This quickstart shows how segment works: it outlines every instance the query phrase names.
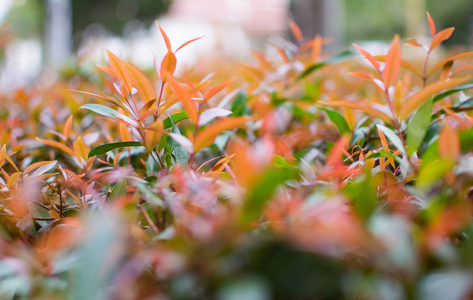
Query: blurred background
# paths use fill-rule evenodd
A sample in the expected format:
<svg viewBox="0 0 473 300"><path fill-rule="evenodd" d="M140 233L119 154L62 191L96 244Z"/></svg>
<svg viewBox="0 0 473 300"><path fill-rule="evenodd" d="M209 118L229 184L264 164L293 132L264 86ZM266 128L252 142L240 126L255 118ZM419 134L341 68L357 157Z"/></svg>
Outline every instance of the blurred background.
<svg viewBox="0 0 473 300"><path fill-rule="evenodd" d="M191 64L201 57L216 53L244 59L250 49L266 50L267 41L288 33L288 21L293 18L302 28L304 36L312 37L317 34L332 38L331 50L343 50L354 42L367 44L376 47L390 40L395 33L401 34L402 38L425 38L428 34L425 12L429 11L439 28L454 26L456 30L447 46L459 45L465 47L473 46L473 6L470 0L457 0L446 3L442 0L402 0L397 1L377 0L99 0L0 0L0 87L14 87L31 83L44 69L55 70L64 66L80 63L81 67L89 68L105 60L105 49L109 49L142 68L152 68L155 55L158 59L165 54L164 43L153 21L157 19L171 38L174 49L187 40L200 36L206 37L179 52L178 61L181 65Z"/></svg>

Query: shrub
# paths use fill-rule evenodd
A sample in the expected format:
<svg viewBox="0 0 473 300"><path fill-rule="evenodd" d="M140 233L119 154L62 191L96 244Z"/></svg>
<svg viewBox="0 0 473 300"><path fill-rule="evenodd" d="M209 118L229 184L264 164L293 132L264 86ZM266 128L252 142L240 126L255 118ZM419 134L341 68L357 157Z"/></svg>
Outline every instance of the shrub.
<svg viewBox="0 0 473 300"><path fill-rule="evenodd" d="M351 59L353 51L329 57L321 50L326 40L318 36L310 40L303 38L296 24L290 24L297 42L274 46L280 56L274 59L253 51L254 64L217 63L214 76L195 68L175 75L178 51L194 39L174 50L164 30L159 27L168 51L154 75L147 75L108 51L109 66L101 66L103 77L75 76L46 88L32 88L2 95L0 210L0 292L2 298L61 299L272 299L401 299L405 298L464 299L471 294L473 231L471 220L473 123L470 114L471 64L454 66L455 61L464 62L473 52L459 53L431 65L430 54L453 33L453 27L438 31L428 14L432 40L429 46L395 37L386 56L375 56L354 44L363 60ZM422 47L426 50L425 62L408 62L402 55L402 47Z"/></svg>

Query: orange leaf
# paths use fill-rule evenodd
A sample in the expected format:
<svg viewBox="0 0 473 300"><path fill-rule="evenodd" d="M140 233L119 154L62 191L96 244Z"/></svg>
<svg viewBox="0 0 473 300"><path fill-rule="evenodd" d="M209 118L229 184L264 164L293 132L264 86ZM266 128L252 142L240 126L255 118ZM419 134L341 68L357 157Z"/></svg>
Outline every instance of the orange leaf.
<svg viewBox="0 0 473 300"><path fill-rule="evenodd" d="M171 87L175 94L178 99L179 99L183 106L186 111L189 118L194 124L197 124L198 120L198 112L195 104L190 93L183 88L173 77L170 77L169 80Z"/></svg>
<svg viewBox="0 0 473 300"><path fill-rule="evenodd" d="M159 21L155 21L155 22L159 29L162 35L166 45L168 52L172 52L171 45L170 41L167 35L162 28L158 22Z"/></svg>
<svg viewBox="0 0 473 300"><path fill-rule="evenodd" d="M186 42L180 46L178 48L175 52L176 53L181 49L189 44L202 38L204 37L202 35L201 37L195 38L190 40Z"/></svg>
<svg viewBox="0 0 473 300"><path fill-rule="evenodd" d="M118 79L111 68L109 67L104 66L100 65L97 65L97 67L101 69L101 70L114 77Z"/></svg>
<svg viewBox="0 0 473 300"><path fill-rule="evenodd" d="M431 36L435 36L436 32L436 30L434 22L429 13L428 11L427 13L427 17L430 30L431 34L433 35Z"/></svg>
<svg viewBox="0 0 473 300"><path fill-rule="evenodd" d="M349 139L347 135L344 135L333 145L327 157L326 161L326 165L329 166L334 166L343 165L342 156L346 150L346 149L348 145Z"/></svg>
<svg viewBox="0 0 473 300"><path fill-rule="evenodd" d="M177 62L175 54L169 51L164 57L162 61L160 72L160 76L162 81L165 82L167 81L169 76L173 76L173 75L175 71Z"/></svg>
<svg viewBox="0 0 473 300"><path fill-rule="evenodd" d="M355 71L348 74L350 75L367 80L372 81L374 78L372 76L365 72L361 71Z"/></svg>
<svg viewBox="0 0 473 300"><path fill-rule="evenodd" d="M444 123L444 124L440 132L438 144L439 146L439 156L445 159L456 161L460 154L460 146L458 132L452 127L448 121Z"/></svg>
<svg viewBox="0 0 473 300"><path fill-rule="evenodd" d="M49 146L57 148L61 150L66 153L74 156L75 155L73 150L63 144L60 143L56 141L50 140L46 140L38 138L35 139L38 140L38 141Z"/></svg>
<svg viewBox="0 0 473 300"><path fill-rule="evenodd" d="M401 64L401 53L400 36L396 35L391 45L391 47L387 54L386 59L386 64L382 73L382 77L386 88L392 85L395 81L398 75Z"/></svg>
<svg viewBox="0 0 473 300"><path fill-rule="evenodd" d="M242 126L250 120L249 118L245 117L235 117L233 118L228 118L221 121L216 122L209 126L204 129L197 134L194 146L194 153L212 144L215 139L221 132Z"/></svg>
<svg viewBox="0 0 473 300"><path fill-rule="evenodd" d="M70 115L67 120L64 126L63 133L67 140L69 138L72 126L72 120L73 116L71 115Z"/></svg>
<svg viewBox="0 0 473 300"><path fill-rule="evenodd" d="M284 63L287 64L291 61L290 60L287 56L283 49L282 49L278 47L276 47L276 50L278 54L281 58Z"/></svg>
<svg viewBox="0 0 473 300"><path fill-rule="evenodd" d="M459 78L453 78L446 82L437 82L426 87L413 95L409 98L407 100L402 108L400 112L400 119L403 120L405 119L431 97L444 89L447 89L455 87L469 80L469 77L461 77Z"/></svg>
<svg viewBox="0 0 473 300"><path fill-rule="evenodd" d="M387 140L383 132L378 128L378 134L380 138L384 151L388 152L392 152L391 151L389 148ZM390 157L389 157L385 160L389 163L390 163L393 168L395 168L395 164L393 159ZM382 159L383 163L384 163L384 158L383 161Z"/></svg>
<svg viewBox="0 0 473 300"><path fill-rule="evenodd" d="M370 62L376 70L379 70L379 65L376 59L368 52L356 44L353 44L354 47Z"/></svg>
<svg viewBox="0 0 473 300"><path fill-rule="evenodd" d="M392 122L392 118L378 110L370 106L364 105L350 101L344 100L337 100L339 101L319 102L324 105L328 105L331 106L349 108L354 109L361 110L382 120L387 123L391 123Z"/></svg>
<svg viewBox="0 0 473 300"><path fill-rule="evenodd" d="M153 86L146 76L139 70L135 67L125 62L124 61L124 65L128 68L132 82L134 88L135 87L143 102L146 103L152 100L156 99L156 94L155 90Z"/></svg>
<svg viewBox="0 0 473 300"><path fill-rule="evenodd" d="M431 75L431 74L440 69L447 63L450 61L452 61L463 58L468 57L473 55L473 51L469 51L471 52L467 52L455 55L452 56L444 59L432 67L432 69L428 72L427 76Z"/></svg>
<svg viewBox="0 0 473 300"><path fill-rule="evenodd" d="M321 55L322 51L323 40L321 36L319 35L315 35L317 36L313 39L312 43L311 60L314 61Z"/></svg>
<svg viewBox="0 0 473 300"><path fill-rule="evenodd" d="M411 39L406 41L402 42L405 44L407 44L415 47L419 47L423 48L423 46L419 43L418 42L416 39Z"/></svg>
<svg viewBox="0 0 473 300"><path fill-rule="evenodd" d="M78 137L76 141L73 144L74 151L77 158L80 160L80 158L83 158L86 162L88 158L88 154L90 151L90 149L88 145L83 142L81 137Z"/></svg>
<svg viewBox="0 0 473 300"><path fill-rule="evenodd" d="M213 97L216 94L221 91L229 85L233 80L234 79L230 79L218 85L213 87L208 91L206 93L204 98L206 102L207 101Z"/></svg>
<svg viewBox="0 0 473 300"><path fill-rule="evenodd" d="M300 27L292 20L290 20L289 23L290 28L296 40L297 41L301 41L303 37Z"/></svg>
<svg viewBox="0 0 473 300"><path fill-rule="evenodd" d="M402 67L409 70L413 72L417 75L421 77L422 77L422 73L419 71L417 67L404 60L401 59L401 67ZM377 55L379 56L375 56L375 58L377 61L384 62L386 61L386 56L384 55Z"/></svg>
<svg viewBox="0 0 473 300"><path fill-rule="evenodd" d="M449 27L451 28L447 28L437 33L432 40L430 47L430 51L431 51L436 48L439 44L448 39L452 34L455 28L453 27Z"/></svg>
<svg viewBox="0 0 473 300"><path fill-rule="evenodd" d="M42 166L56 162L58 161L43 161L41 162L37 162L30 165L26 168L24 169L23 174L26 174Z"/></svg>
<svg viewBox="0 0 473 300"><path fill-rule="evenodd" d="M109 60L109 63L112 71L115 76L127 90L128 93L130 93L132 89L132 84L131 77L126 66L124 64L117 56L108 50L107 51L108 56Z"/></svg>

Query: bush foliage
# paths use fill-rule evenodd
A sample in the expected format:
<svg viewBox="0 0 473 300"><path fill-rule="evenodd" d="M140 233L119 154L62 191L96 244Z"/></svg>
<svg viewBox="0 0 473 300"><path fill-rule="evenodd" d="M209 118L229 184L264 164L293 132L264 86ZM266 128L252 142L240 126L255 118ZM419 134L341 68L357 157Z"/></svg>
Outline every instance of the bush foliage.
<svg viewBox="0 0 473 300"><path fill-rule="evenodd" d="M465 299L473 293L470 283L473 277L472 168L473 127L470 52L458 53L437 62L430 59L431 53L453 34L453 28L438 30L427 14L432 40L427 46L395 36L386 55L374 56L356 44L356 52L345 52L331 56L322 51L325 38L305 39L296 24L290 23L295 40L273 45L279 55L272 59L259 52L252 52L253 61L245 64L211 59L181 73L175 71L180 49L197 39L175 48L163 29L159 27L168 51L151 74L144 73L108 51L108 66L100 66L100 75L70 74L47 88L32 87L1 95L0 108L0 294L2 299L415 299ZM402 48L423 47L425 61L412 61L402 55Z"/></svg>

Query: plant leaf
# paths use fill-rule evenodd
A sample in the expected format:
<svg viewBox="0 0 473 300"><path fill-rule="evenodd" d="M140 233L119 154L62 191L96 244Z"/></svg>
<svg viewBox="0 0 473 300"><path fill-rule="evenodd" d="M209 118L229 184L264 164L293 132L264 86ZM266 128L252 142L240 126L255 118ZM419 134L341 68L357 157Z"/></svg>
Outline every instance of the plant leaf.
<svg viewBox="0 0 473 300"><path fill-rule="evenodd" d="M440 130L438 146L439 146L439 155L444 159L452 161L456 161L460 155L460 147L459 136L457 130L451 126L449 122L445 122L441 130Z"/></svg>
<svg viewBox="0 0 473 300"><path fill-rule="evenodd" d="M386 64L382 72L382 77L386 88L392 85L395 81L398 75L401 64L401 46L400 39L399 35L396 35L391 45L391 47L386 56Z"/></svg>
<svg viewBox="0 0 473 300"><path fill-rule="evenodd" d="M449 27L451 28L447 28L437 33L431 41L430 50L431 51L436 48L439 44L448 39L449 39L453 32L455 28L453 27Z"/></svg>
<svg viewBox="0 0 473 300"><path fill-rule="evenodd" d="M68 154L75 156L75 154L73 150L65 145L58 142L57 141L40 139L41 138L36 138L36 140L40 142L49 146L57 148Z"/></svg>
<svg viewBox="0 0 473 300"><path fill-rule="evenodd" d="M330 120L336 125L341 135L343 135L348 132L351 132L349 128L348 124L343 116L337 112L333 111L323 108L318 108L321 110L325 111Z"/></svg>
<svg viewBox="0 0 473 300"><path fill-rule="evenodd" d="M182 87L174 78L170 77L170 84L177 98L179 99L187 113L187 115L191 121L195 124L197 124L198 120L198 113L194 100L192 100L191 94Z"/></svg>
<svg viewBox="0 0 473 300"><path fill-rule="evenodd" d="M124 62L124 64L128 69L131 79L133 87L135 87L143 102L146 103L157 98L155 90L153 86L146 76L142 72L132 65L128 64L129 63Z"/></svg>
<svg viewBox="0 0 473 300"><path fill-rule="evenodd" d="M460 91L471 89L473 88L473 83L468 84L462 85L450 90L444 92L439 94L433 98L433 101L434 103L452 94L456 93Z"/></svg>
<svg viewBox="0 0 473 300"><path fill-rule="evenodd" d="M428 127L430 123L433 107L433 102L430 100L428 100L416 111L414 115L411 119L407 127L407 137L406 141L408 154L410 156L417 150L421 144L423 140Z"/></svg>
<svg viewBox="0 0 473 300"><path fill-rule="evenodd" d="M451 88L459 85L469 80L469 77L460 77L458 78L453 78L448 81L444 82L437 82L428 86L416 93L414 95L407 99L400 112L400 119L403 120L407 118L411 114L426 101L434 95L445 89Z"/></svg>
<svg viewBox="0 0 473 300"><path fill-rule="evenodd" d="M233 118L228 118L217 122L212 124L201 131L197 134L194 147L194 151L196 152L210 145L221 132L232 129L236 127L242 126L250 120L249 118L245 117L235 117Z"/></svg>
<svg viewBox="0 0 473 300"><path fill-rule="evenodd" d="M166 45L168 52L172 52L171 45L169 38L162 28L158 22L159 21L155 21L155 22L159 29L162 35Z"/></svg>
<svg viewBox="0 0 473 300"><path fill-rule="evenodd" d="M428 73L427 76L429 76L436 71L440 69L447 63L450 61L454 61L459 59L468 57L473 55L473 51L468 52L462 53L455 55L454 55L444 59L432 67Z"/></svg>
<svg viewBox="0 0 473 300"><path fill-rule="evenodd" d="M183 147L190 153L194 152L193 151L193 145L191 141L186 137L180 134L174 133L169 133L169 136L175 141Z"/></svg>
<svg viewBox="0 0 473 300"><path fill-rule="evenodd" d="M126 122L131 125L136 126L138 126L138 123L130 118L124 115L109 107L103 105L95 104L86 104L82 106L81 105L80 109L87 109L104 116L116 118L120 119Z"/></svg>
<svg viewBox="0 0 473 300"><path fill-rule="evenodd" d="M179 112L174 114L163 120L164 129L168 129L173 127L173 122L176 123L177 123L183 120L188 119L186 112ZM172 117L172 122L171 120Z"/></svg>
<svg viewBox="0 0 473 300"><path fill-rule="evenodd" d="M427 12L427 17L430 30L430 31L433 37L434 36L436 35L436 31L435 24L429 12Z"/></svg>
<svg viewBox="0 0 473 300"><path fill-rule="evenodd" d="M202 126L206 124L210 121L218 117L224 117L229 115L232 114L232 111L226 109L220 108L211 108L201 113L199 117L199 125Z"/></svg>
<svg viewBox="0 0 473 300"><path fill-rule="evenodd" d="M403 155L403 156L407 156L407 154L404 147L402 142L398 135L395 133L390 129L382 125L378 124L376 125L392 143Z"/></svg>
<svg viewBox="0 0 473 300"><path fill-rule="evenodd" d="M111 51L107 50L107 52L111 69L115 75L118 80L126 87L128 93L131 93L132 89L132 82L131 77L127 68L123 61L122 61L114 54Z"/></svg>
<svg viewBox="0 0 473 300"><path fill-rule="evenodd" d="M328 101L320 102L321 104L326 105L338 107L341 107L354 109L361 110L373 116L377 117L387 123L391 123L392 122L392 118L378 110L370 106L365 105L345 100L338 100L336 101Z"/></svg>
<svg viewBox="0 0 473 300"><path fill-rule="evenodd" d="M367 51L356 44L353 44L354 47L369 61L376 70L379 70L379 65L376 59L368 52Z"/></svg>
<svg viewBox="0 0 473 300"><path fill-rule="evenodd" d="M95 147L89 151L88 156L89 157L95 156L102 155L112 150L120 148L138 146L143 146L140 142L136 141L129 141L127 142L118 142L105 144Z"/></svg>

